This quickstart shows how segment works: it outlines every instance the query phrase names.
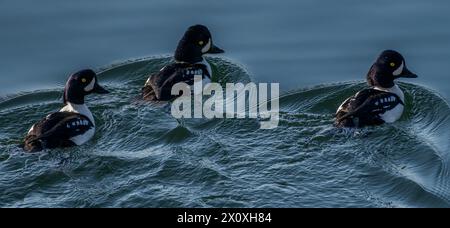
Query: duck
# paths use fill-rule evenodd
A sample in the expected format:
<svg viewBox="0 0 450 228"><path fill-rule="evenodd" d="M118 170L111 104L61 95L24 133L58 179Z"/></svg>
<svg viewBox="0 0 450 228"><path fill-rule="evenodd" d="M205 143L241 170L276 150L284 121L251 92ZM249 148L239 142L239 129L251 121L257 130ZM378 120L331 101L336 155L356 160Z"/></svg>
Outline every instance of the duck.
<svg viewBox="0 0 450 228"><path fill-rule="evenodd" d="M204 55L209 54L220 54L225 52L224 50L214 45L211 33L207 27L203 25L194 25L189 27L179 42L174 55L174 63L165 66L158 72L150 76L142 89L142 98L146 101L169 101L181 95L172 95L171 92L173 86L178 83L183 82L191 86L194 84L194 76L198 75L202 76L203 82L203 86L211 82L212 74L211 65L205 60Z"/></svg>
<svg viewBox="0 0 450 228"><path fill-rule="evenodd" d="M400 78L417 78L418 76L407 68L406 62L404 58L399 52L392 50L385 50L379 56L371 67L367 75L367 81L369 88L362 90L345 100L339 107L336 113L335 126L339 128L362 128L368 126L378 126L387 123L393 123L397 121L402 117L405 106L405 96L403 90L394 82Z"/></svg>
<svg viewBox="0 0 450 228"><path fill-rule="evenodd" d="M96 127L94 117L85 103L85 97L91 94L107 94L110 92L98 84L97 73L90 69L86 69L75 73L70 76L65 86L64 93L64 107L58 111L50 114L32 126L25 137L23 148L26 152L38 152L47 149L64 148L78 146L85 144L94 136Z"/></svg>

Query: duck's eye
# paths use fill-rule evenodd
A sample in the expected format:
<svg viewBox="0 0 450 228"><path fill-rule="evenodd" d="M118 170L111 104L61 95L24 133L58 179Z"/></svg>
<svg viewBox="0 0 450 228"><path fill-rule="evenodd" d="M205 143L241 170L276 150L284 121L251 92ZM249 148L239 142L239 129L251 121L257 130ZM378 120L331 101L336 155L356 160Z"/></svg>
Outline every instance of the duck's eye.
<svg viewBox="0 0 450 228"><path fill-rule="evenodd" d="M86 83L87 82L86 78L83 78L81 79L82 83Z"/></svg>
<svg viewBox="0 0 450 228"><path fill-rule="evenodd" d="M391 67L395 67L397 65L393 62L391 62L390 65Z"/></svg>
<svg viewBox="0 0 450 228"><path fill-rule="evenodd" d="M201 46L205 45L204 44L204 41L200 41L197 43Z"/></svg>

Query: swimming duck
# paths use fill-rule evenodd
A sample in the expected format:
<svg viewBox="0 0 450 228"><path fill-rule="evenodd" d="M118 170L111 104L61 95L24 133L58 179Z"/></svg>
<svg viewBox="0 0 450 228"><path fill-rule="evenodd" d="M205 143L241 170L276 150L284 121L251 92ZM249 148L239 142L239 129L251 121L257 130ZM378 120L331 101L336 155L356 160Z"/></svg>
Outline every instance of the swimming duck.
<svg viewBox="0 0 450 228"><path fill-rule="evenodd" d="M30 152L37 152L46 149L50 149L77 146L84 144L94 136L95 130L95 123L93 115L85 104L85 96L95 93L100 94L105 94L110 93L99 85L96 73L89 69L78 72L70 76L66 84L64 94L64 102L65 106L57 112L49 115L31 127L24 141L24 150Z"/></svg>
<svg viewBox="0 0 450 228"><path fill-rule="evenodd" d="M171 94L171 89L176 83L183 82L189 85L194 85L194 75L201 75L203 78L203 84L210 82L212 77L212 72L210 64L202 57L206 54L215 54L224 53L224 51L213 44L212 36L208 28L202 25L195 25L188 28L181 40L180 40L174 56L175 63L166 66L157 73L149 77L142 90L142 96L144 100L151 101L167 101L177 97L172 95Z"/></svg>
<svg viewBox="0 0 450 228"><path fill-rule="evenodd" d="M339 127L356 128L379 125L386 123L393 123L400 119L403 113L405 104L405 97L403 92L399 86L394 81L400 78L417 78L418 76L410 71L407 67L404 57L398 52L391 50L386 50L380 55L370 69L367 75L367 80L368 84L371 88L365 89L344 101L337 111L336 116L335 126Z"/></svg>

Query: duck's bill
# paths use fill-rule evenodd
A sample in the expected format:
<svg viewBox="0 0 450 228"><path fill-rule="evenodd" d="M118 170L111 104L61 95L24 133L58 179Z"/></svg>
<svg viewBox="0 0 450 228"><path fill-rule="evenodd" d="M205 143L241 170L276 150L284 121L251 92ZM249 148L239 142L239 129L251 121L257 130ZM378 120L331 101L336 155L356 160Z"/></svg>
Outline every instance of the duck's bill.
<svg viewBox="0 0 450 228"><path fill-rule="evenodd" d="M92 91L93 93L102 94L106 94L110 93L110 92L101 86L97 84L96 85L93 91Z"/></svg>
<svg viewBox="0 0 450 228"><path fill-rule="evenodd" d="M415 74L410 71L409 69L405 68L401 74L400 73L399 77L406 78L418 78L418 75Z"/></svg>
<svg viewBox="0 0 450 228"><path fill-rule="evenodd" d="M214 45L212 45L212 48L206 53L213 54L220 54L225 52L225 51L218 47Z"/></svg>

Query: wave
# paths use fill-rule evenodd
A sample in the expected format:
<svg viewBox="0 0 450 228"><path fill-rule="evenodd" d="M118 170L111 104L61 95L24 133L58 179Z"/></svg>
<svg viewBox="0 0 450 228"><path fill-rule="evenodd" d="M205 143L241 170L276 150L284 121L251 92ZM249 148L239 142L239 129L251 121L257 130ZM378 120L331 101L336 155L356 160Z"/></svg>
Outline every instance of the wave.
<svg viewBox="0 0 450 228"><path fill-rule="evenodd" d="M377 189L382 191L374 191L375 194L389 195L392 201L401 206L432 206L446 207L450 206L450 199L448 174L450 133L446 130L450 127L450 109L448 104L443 98L433 91L427 88L412 84L400 83L401 88L405 91L406 99L405 113L401 120L393 124L349 132L331 128L335 112L340 104L348 97L365 87L364 83L351 83L320 86L315 88L289 93L282 98L283 115L284 125L290 127L311 129L313 136L310 143L321 142L314 149L329 153L351 154L351 160L371 171L371 174L363 175L371 178L364 178L368 189ZM422 197L416 197L421 192ZM340 139L336 141L332 139Z"/></svg>
<svg viewBox="0 0 450 228"><path fill-rule="evenodd" d="M450 207L450 184L448 178L450 108L446 101L432 90L417 85L400 83L406 94L406 109L402 119L393 124L353 131L343 131L332 127L335 111L341 102L366 86L359 82L325 85L289 92L280 97L280 126L272 130L261 130L256 119L175 120L171 115L168 104L152 104L137 102L135 98L150 74L157 71L172 60L168 56L124 62L100 69L99 78L113 93L102 97L90 96L87 102L96 119L97 133L92 141L81 147L57 150L36 154L25 154L17 147L30 126L46 114L59 109L62 104L62 88L14 94L0 99L0 183L3 187L0 191L0 206L36 207L41 206L75 206L86 207L107 206L156 207L337 207ZM211 58L213 69L218 77L212 80L220 82L250 82L251 78L244 68L228 60Z"/></svg>

